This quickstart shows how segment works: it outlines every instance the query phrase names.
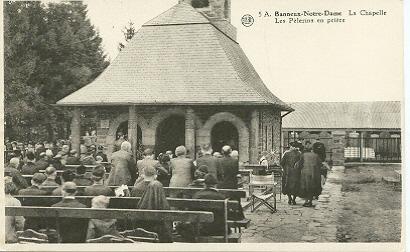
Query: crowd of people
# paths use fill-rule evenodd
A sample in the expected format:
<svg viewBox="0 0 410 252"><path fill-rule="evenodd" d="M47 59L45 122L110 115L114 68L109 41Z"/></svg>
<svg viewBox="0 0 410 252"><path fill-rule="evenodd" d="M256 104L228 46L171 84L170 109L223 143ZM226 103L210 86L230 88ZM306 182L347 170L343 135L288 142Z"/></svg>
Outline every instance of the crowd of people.
<svg viewBox="0 0 410 252"><path fill-rule="evenodd" d="M290 149L284 153L280 163L283 171L282 182L282 190L283 194L288 195L288 205L296 205L296 197L304 198L305 202L302 206L309 207L313 207L312 199L317 199L321 192L327 176L327 172L329 168L328 164L326 162L326 152L324 144L318 138L313 144L309 141L306 141L304 146L301 142L294 142L290 143Z"/></svg>
<svg viewBox="0 0 410 252"><path fill-rule="evenodd" d="M201 153L195 161L186 156L188 150L183 146L179 146L172 152L160 153L156 158L152 149L144 149L144 158L136 162L132 155L131 144L127 141L122 141L119 150L113 153L110 158L111 168L109 174L100 160L108 159L99 149L91 146L79 155L66 144L62 145L60 150L54 152L41 144L34 146L33 151L25 151L23 156L20 150L13 151L5 170L7 205L12 206L22 205L13 195L47 195L62 196L62 201L51 206L85 208L75 197L79 195L93 196L92 207L104 208L108 206L110 197L116 196L116 190L112 190L111 186L121 187L132 186L132 190L124 191L124 196L141 197L138 205L139 209L165 210L170 209L163 187L187 187L204 188L192 197L196 199L225 199L224 195L217 191L216 188L237 189L237 176L239 172L238 155L237 151L233 151L230 146L224 146L216 156L209 144L201 147ZM63 227L59 235L61 242L83 242L106 234L117 235L116 220L89 220L87 228L80 223L69 221L59 225ZM172 232L178 232L189 241L193 240L190 223L180 223L176 225L159 221L155 223L138 222L137 226L158 233L161 242L172 242ZM13 233L20 228L38 230L44 229L51 224L37 218L26 218L8 216L6 225L7 233ZM213 223L201 226L200 233L205 234L222 235L223 220L217 217ZM229 218L244 218L242 208L239 213L235 213ZM30 186L21 174L32 175ZM90 175L86 171L86 165L95 165ZM68 164L77 166L75 171L63 168ZM16 242L16 235L10 235L6 242ZM78 186L85 186L84 190L78 190ZM215 212L215 216L223 216L223 214ZM184 197L176 194L170 197ZM58 170L63 170L59 175Z"/></svg>

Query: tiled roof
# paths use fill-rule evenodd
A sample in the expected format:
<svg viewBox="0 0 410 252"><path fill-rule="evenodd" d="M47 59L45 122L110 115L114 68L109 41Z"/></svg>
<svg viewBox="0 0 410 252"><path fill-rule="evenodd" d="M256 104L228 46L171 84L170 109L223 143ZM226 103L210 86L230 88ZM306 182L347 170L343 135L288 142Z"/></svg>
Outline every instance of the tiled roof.
<svg viewBox="0 0 410 252"><path fill-rule="evenodd" d="M203 104L274 105L283 110L292 110L289 106L272 94L266 87L238 44L212 25L206 17L187 4L182 3L173 7L159 16L143 25L126 47L98 78L89 84L57 102L60 105L108 105L143 104Z"/></svg>
<svg viewBox="0 0 410 252"><path fill-rule="evenodd" d="M373 102L298 102L289 104L296 110L283 118L282 128L299 129L401 129L401 103L398 101L377 101Z"/></svg>

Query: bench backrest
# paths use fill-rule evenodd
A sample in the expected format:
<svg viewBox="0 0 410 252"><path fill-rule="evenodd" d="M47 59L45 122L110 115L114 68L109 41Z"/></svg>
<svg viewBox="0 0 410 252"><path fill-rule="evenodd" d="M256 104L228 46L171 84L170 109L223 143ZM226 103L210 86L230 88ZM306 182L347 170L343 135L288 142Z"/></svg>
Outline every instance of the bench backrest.
<svg viewBox="0 0 410 252"><path fill-rule="evenodd" d="M186 211L164 210L153 210L131 209L107 209L85 208L75 208L53 207L20 206L22 207L6 207L5 210L6 216L18 216L35 217L58 218L62 217L67 218L96 219L129 219L151 221L186 221L198 223L214 222L213 213L202 211Z"/></svg>
<svg viewBox="0 0 410 252"><path fill-rule="evenodd" d="M180 209L224 209L224 200L193 199L167 198L170 207L174 207ZM49 206L62 200L62 196L31 196L19 195L14 197L21 201L23 206ZM142 198L138 197L110 197L110 202L108 208L125 209L136 209L139 201ZM77 196L76 199L83 204L89 207L91 206L91 201L94 196ZM227 209L235 211L240 208L238 201L229 200L231 201L227 201Z"/></svg>
<svg viewBox="0 0 410 252"><path fill-rule="evenodd" d="M185 196L192 197L195 193L200 191L203 188L199 188L177 187L164 187L165 192L167 196L174 194L181 194ZM220 192L230 199L236 199L245 198L247 193L243 190L233 189L217 189L218 192ZM49 186L47 186L42 188L52 190L58 187ZM78 186L77 188L80 192L84 190L85 186ZM111 190L115 190L119 186L110 186ZM128 187L130 191L133 189L133 186Z"/></svg>

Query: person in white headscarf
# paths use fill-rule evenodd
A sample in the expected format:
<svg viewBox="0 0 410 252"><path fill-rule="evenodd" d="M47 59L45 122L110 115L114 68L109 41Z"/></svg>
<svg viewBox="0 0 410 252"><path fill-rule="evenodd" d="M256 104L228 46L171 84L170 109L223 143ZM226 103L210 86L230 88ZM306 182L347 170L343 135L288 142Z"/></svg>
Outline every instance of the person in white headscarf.
<svg viewBox="0 0 410 252"><path fill-rule="evenodd" d="M133 185L136 178L136 165L133 155L132 157L131 145L128 141L124 141L121 145L121 150L117 151L112 154L111 159L112 168L109 175L107 182L108 186Z"/></svg>

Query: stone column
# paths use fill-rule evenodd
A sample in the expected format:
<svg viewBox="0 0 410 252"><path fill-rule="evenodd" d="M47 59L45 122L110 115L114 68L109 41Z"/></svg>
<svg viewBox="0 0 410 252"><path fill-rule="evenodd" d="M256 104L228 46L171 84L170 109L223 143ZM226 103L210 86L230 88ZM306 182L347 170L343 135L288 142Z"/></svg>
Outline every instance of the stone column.
<svg viewBox="0 0 410 252"><path fill-rule="evenodd" d="M258 150L259 144L259 111L256 109L252 111L251 116L250 135L250 158L249 160L250 164L257 164L258 162L259 154Z"/></svg>
<svg viewBox="0 0 410 252"><path fill-rule="evenodd" d="M80 153L80 149L81 131L81 109L77 107L72 111L72 119L70 128L71 130L71 147L72 149L77 151L77 155L81 154Z"/></svg>
<svg viewBox="0 0 410 252"><path fill-rule="evenodd" d="M131 144L132 148L132 153L135 160L136 158L137 149L138 135L138 123L137 125L138 119L137 121L136 106L134 105L130 105L129 108L128 128L128 139Z"/></svg>
<svg viewBox="0 0 410 252"><path fill-rule="evenodd" d="M344 154L344 150L346 146L346 139L345 141L346 132L344 131L333 131L332 134L332 158L333 166L343 166L344 164L345 159Z"/></svg>
<svg viewBox="0 0 410 252"><path fill-rule="evenodd" d="M186 110L185 123L185 146L187 150L188 154L189 157L194 159L196 155L195 150L195 117L194 110L191 108L187 108Z"/></svg>

